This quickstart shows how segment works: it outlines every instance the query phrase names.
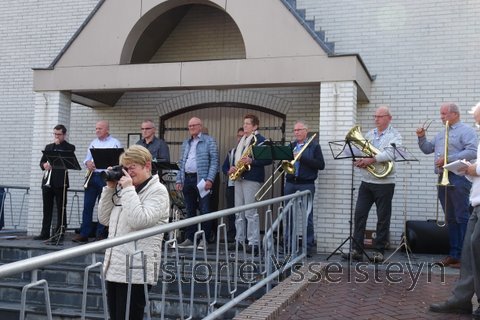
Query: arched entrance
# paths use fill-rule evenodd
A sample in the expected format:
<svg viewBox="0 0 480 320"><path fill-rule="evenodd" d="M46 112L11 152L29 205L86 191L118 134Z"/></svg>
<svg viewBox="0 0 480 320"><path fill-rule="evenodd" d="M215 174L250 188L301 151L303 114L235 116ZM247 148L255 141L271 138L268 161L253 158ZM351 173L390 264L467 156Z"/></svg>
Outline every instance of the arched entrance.
<svg viewBox="0 0 480 320"><path fill-rule="evenodd" d="M236 131L242 126L244 114L252 113L258 116L260 121L260 125L259 132L268 139L285 142L285 115L259 106L239 103L206 103L179 110L165 115L160 118L160 136L163 137L168 144L170 149L170 157L172 162L179 161L181 145L184 140L188 138L187 122L190 118L195 117L202 119L204 127L208 129L208 134L216 139L219 151L220 171L218 185L218 209L225 208L224 201L225 197L224 192L227 180L221 171L221 167L228 151L236 145ZM268 176L271 172L271 167L266 167L266 175Z"/></svg>

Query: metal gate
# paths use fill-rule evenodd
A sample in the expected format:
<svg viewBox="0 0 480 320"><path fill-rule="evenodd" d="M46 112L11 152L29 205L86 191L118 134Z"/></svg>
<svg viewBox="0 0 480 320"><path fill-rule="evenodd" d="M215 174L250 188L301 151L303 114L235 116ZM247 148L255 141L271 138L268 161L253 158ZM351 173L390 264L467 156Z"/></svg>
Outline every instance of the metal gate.
<svg viewBox="0 0 480 320"><path fill-rule="evenodd" d="M222 103L213 103L209 104L198 105L191 108L180 110L174 113L168 114L160 118L160 134L169 145L171 162L177 162L180 157L181 145L184 140L188 138L188 133L187 124L190 118L197 117L201 119L204 127L208 130L208 134L215 138L219 151L220 172L217 184L218 188L218 208L211 208L220 210L225 208L225 193L227 180L221 171L221 167L229 150L236 145L236 132L243 124L243 118L245 114L250 113L255 114L260 120L259 132L269 140L285 142L285 115L279 113L271 110L256 106L242 104ZM271 173L272 167L267 165L265 172L267 178ZM278 190L275 194L280 195L282 191Z"/></svg>

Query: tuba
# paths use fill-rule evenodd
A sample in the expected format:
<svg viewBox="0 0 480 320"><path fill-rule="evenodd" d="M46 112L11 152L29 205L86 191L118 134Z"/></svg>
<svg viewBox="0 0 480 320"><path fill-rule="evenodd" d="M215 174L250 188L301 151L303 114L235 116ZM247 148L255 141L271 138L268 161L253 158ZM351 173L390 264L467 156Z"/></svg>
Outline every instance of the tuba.
<svg viewBox="0 0 480 320"><path fill-rule="evenodd" d="M250 165L247 165L242 162L238 161L235 165L236 169L236 171L230 174L229 178L233 181L235 181L240 178L242 174L246 171L250 171L251 167ZM253 147L256 145L257 141L255 134L253 134L253 138L252 140L253 142L246 148L242 154L241 158L247 157L253 154Z"/></svg>
<svg viewBox="0 0 480 320"><path fill-rule="evenodd" d="M356 125L348 132L345 138L346 141L351 143L354 146L358 148L361 152L370 157L372 157L380 153L380 150L379 150L369 143L367 143L361 132L360 126ZM383 178L387 176L392 171L393 167L393 161L388 161L386 162L374 163L369 166L365 169L377 178Z"/></svg>

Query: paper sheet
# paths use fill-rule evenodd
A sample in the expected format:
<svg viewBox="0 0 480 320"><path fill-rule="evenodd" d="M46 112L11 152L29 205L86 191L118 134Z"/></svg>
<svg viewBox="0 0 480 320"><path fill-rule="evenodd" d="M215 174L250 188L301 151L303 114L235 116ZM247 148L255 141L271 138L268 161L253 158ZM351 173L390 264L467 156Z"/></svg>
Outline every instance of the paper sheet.
<svg viewBox="0 0 480 320"><path fill-rule="evenodd" d="M465 171L471 163L469 161L463 160L456 160L444 166L443 168L448 170L458 175L465 175Z"/></svg>
<svg viewBox="0 0 480 320"><path fill-rule="evenodd" d="M198 187L200 197L203 198L207 195L208 195L210 191L205 189L205 187L206 181L203 179L201 179L197 185L197 189Z"/></svg>

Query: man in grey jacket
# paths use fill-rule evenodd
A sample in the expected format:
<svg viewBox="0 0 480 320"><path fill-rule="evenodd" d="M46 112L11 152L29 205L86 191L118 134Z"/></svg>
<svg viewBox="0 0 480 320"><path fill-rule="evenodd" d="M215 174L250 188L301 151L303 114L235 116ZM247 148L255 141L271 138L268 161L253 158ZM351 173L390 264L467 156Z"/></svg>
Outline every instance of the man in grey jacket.
<svg viewBox="0 0 480 320"><path fill-rule="evenodd" d="M216 141L210 136L206 134L202 134L203 125L201 119L194 117L188 121L188 127L190 138L183 141L181 151L179 165L179 171L176 181L176 190L183 192L188 217L196 216L197 209L202 215L210 212L209 204L211 195L209 191L211 190L219 167L218 152ZM177 246L181 248L193 247L195 241L194 237L197 229L197 225L193 225L186 228L186 240ZM198 249L206 249L206 243L205 239L209 239L211 230L211 221L202 223L202 228L205 233L205 238L201 238L198 244ZM201 182L201 188L207 193L201 195L197 186Z"/></svg>

